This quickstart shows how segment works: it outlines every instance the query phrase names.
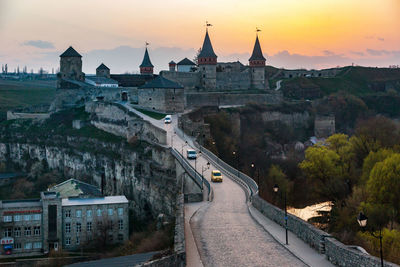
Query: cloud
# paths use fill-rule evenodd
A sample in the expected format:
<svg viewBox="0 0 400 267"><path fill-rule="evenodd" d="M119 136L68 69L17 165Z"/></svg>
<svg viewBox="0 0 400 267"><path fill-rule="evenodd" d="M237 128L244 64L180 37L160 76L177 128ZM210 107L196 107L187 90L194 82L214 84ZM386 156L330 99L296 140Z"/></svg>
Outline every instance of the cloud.
<svg viewBox="0 0 400 267"><path fill-rule="evenodd" d="M325 56L331 56L335 55L335 53L331 51L327 50L324 50L323 52Z"/></svg>
<svg viewBox="0 0 400 267"><path fill-rule="evenodd" d="M370 49L365 50L368 51L366 52L370 54L370 55L375 56L390 55L396 52L396 51L380 50Z"/></svg>
<svg viewBox="0 0 400 267"><path fill-rule="evenodd" d="M358 51L350 51L350 53L358 56L364 56L365 55L364 52Z"/></svg>
<svg viewBox="0 0 400 267"><path fill-rule="evenodd" d="M294 69L298 68L317 69L335 67L339 65L341 66L350 65L353 61L349 58L341 54L337 54L333 52L329 51L324 52L325 55L321 56L313 56L297 54L296 53L292 54L289 51L285 50L277 53L267 58L268 64L273 66L280 67L290 68Z"/></svg>
<svg viewBox="0 0 400 267"><path fill-rule="evenodd" d="M27 46L31 46L42 49L51 49L55 48L53 43L47 41L39 40L28 40L30 41L26 41L21 45Z"/></svg>
<svg viewBox="0 0 400 267"><path fill-rule="evenodd" d="M299 54L284 50L272 55L263 54L267 60L267 65L271 65L279 68L294 69L304 68L311 69L317 69L330 68L338 66L347 66L353 63L360 66L385 67L392 65L398 65L400 61L400 51L382 50L369 49L364 51L349 51L345 54L338 54L334 51L322 51L323 54L319 56ZM144 55L144 47L121 46L111 49L98 49L85 52L74 46L82 56L83 64L83 71L87 74L94 74L96 69L102 62L108 66L113 74L129 72L137 74ZM33 68L35 71L42 67L46 70L55 69L59 67L59 56L67 47L61 51L59 50L44 50L37 52L31 53L29 58L21 58L20 60L14 56L4 55L1 61L8 64L10 70L19 65L26 65L29 69ZM169 61L173 60L177 62L186 57L192 60L197 52L195 48L188 49L177 47L159 47L153 48L149 48L150 59L155 67L154 71L157 73L162 70L167 70ZM247 66L250 53L240 53L226 54L217 51L219 62L230 62L238 60Z"/></svg>
<svg viewBox="0 0 400 267"><path fill-rule="evenodd" d="M365 39L371 39L369 40L373 39L383 42L385 39L382 37L371 35L367 36L365 36Z"/></svg>

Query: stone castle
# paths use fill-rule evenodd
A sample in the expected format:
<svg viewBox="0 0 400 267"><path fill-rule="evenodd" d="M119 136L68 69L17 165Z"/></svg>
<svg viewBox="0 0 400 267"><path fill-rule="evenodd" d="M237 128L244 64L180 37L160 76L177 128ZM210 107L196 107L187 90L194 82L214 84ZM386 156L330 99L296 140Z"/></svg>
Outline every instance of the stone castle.
<svg viewBox="0 0 400 267"><path fill-rule="evenodd" d="M53 110L66 105L72 105L96 99L102 99L110 101L129 101L150 109L166 112L182 112L185 108L209 105L241 105L251 102L263 103L280 101L280 96L269 90L266 74L266 60L263 54L257 33L253 50L247 66L239 62L218 62L207 29L201 50L197 57L197 64L186 58L177 63L170 61L168 70L163 70L158 75L154 74L154 67L150 59L149 51L146 47L140 69L140 74L111 74L109 68L102 63L96 70L96 76L85 75L82 71L82 57L74 48L70 47L60 55L60 70L57 81L58 95L52 106Z"/></svg>

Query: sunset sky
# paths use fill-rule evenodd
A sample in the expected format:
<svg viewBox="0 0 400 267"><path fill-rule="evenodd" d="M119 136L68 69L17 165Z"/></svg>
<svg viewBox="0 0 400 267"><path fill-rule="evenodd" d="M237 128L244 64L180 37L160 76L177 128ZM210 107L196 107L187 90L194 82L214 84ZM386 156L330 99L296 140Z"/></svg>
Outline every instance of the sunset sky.
<svg viewBox="0 0 400 267"><path fill-rule="evenodd" d="M71 45L83 56L84 72L93 73L96 66L103 62L110 67L112 72L136 72L141 61L145 42L149 42L150 57L157 71L167 68L167 63L171 60L179 61L185 57L193 59L195 52L201 45L204 37L206 20L213 24L210 30L210 36L219 61L234 61L239 60L246 64L253 47L256 27L261 28L260 37L261 45L268 64L278 67L295 68L321 68L354 64L386 67L391 64L400 65L400 0L209 0L151 0L147 1L127 0L115 0L111 1L97 0L0 0L0 64L8 63L11 72L17 65L35 69L42 66L46 69L57 68L60 53Z"/></svg>

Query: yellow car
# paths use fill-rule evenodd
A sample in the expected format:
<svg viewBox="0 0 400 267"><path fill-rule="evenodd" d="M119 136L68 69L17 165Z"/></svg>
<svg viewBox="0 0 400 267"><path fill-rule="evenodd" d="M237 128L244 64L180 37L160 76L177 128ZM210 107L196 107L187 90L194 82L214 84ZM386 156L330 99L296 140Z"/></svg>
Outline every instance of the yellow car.
<svg viewBox="0 0 400 267"><path fill-rule="evenodd" d="M211 181L214 182L221 182L223 181L221 172L218 170L213 170L211 173Z"/></svg>

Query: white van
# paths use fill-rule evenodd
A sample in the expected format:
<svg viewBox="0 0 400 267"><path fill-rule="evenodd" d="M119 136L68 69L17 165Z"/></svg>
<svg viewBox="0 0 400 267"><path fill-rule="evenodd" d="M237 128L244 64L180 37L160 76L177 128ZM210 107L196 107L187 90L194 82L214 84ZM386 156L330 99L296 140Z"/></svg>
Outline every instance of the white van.
<svg viewBox="0 0 400 267"><path fill-rule="evenodd" d="M170 115L166 115L164 119L164 121L167 125L168 124L172 122L172 116Z"/></svg>
<svg viewBox="0 0 400 267"><path fill-rule="evenodd" d="M192 149L188 149L187 152L187 159L196 159L197 157L197 155L196 151Z"/></svg>

